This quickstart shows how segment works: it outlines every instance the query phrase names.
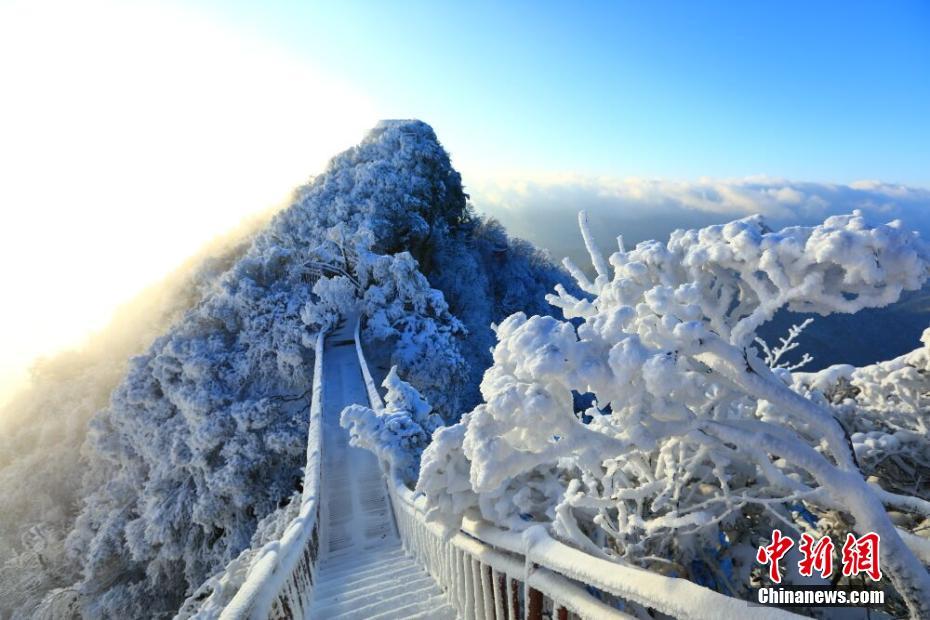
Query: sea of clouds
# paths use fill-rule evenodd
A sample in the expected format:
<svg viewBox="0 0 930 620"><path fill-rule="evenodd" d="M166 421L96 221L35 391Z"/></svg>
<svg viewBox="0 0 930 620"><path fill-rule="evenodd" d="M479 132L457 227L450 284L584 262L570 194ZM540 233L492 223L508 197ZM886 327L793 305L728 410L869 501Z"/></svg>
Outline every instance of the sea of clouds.
<svg viewBox="0 0 930 620"><path fill-rule="evenodd" d="M610 254L616 247L616 236L622 234L627 247L647 239L665 240L673 229L703 227L760 212L773 229L799 224L808 225L821 222L829 215L861 210L873 224L900 219L905 227L918 231L924 239L930 240L930 189L872 181L838 184L796 181L767 177L720 180L674 181L634 178L622 179L564 176L485 179L467 188L477 209L500 220L510 232L550 251L556 260L568 255L580 266L590 270L590 262L577 227L577 211L587 210L593 232L603 252ZM920 346L920 333L930 325L930 287L921 291L909 293L897 304L850 315L819 316L802 337L800 351L814 354L814 362L806 371L842 362L859 366L899 356ZM784 334L790 325L807 317L782 313L761 329L761 335L769 342Z"/></svg>
<svg viewBox="0 0 930 620"><path fill-rule="evenodd" d="M648 239L665 239L673 229L708 226L757 213L764 215L773 229L795 224L815 224L828 216L860 209L875 223L899 219L908 227L920 232L923 238L930 239L930 189L873 181L861 181L845 184L794 181L763 176L720 180L675 181L637 178L613 178L561 175L517 178L491 178L472 182L467 188L477 209L500 220L511 232L551 251L556 259L570 255L582 265L588 264L576 223L577 210L588 211L594 232L604 251L609 252L616 247L615 237L621 233L628 244Z"/></svg>

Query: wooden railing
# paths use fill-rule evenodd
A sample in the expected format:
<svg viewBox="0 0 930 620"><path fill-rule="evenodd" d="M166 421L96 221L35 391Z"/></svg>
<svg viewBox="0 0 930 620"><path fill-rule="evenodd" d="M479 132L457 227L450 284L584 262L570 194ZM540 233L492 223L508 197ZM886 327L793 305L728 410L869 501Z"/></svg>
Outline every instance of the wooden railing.
<svg viewBox="0 0 930 620"><path fill-rule="evenodd" d="M544 616L550 618L629 618L633 617L591 595L583 586L543 566L527 562L526 556L497 548L463 531L453 532L450 538L442 526L427 522L408 489L396 480L391 494L397 524L406 550L418 560L442 587L462 618L488 620L525 618L531 620L541 620Z"/></svg>

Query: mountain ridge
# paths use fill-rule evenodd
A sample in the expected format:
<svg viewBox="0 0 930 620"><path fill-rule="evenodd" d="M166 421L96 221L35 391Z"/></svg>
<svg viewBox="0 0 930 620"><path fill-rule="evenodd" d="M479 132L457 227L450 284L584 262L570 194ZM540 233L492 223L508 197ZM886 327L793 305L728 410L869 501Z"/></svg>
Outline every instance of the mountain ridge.
<svg viewBox="0 0 930 620"><path fill-rule="evenodd" d="M550 311L543 296L568 276L528 243L510 239L500 225L474 214L457 173L431 127L420 121L386 121L378 124L359 144L332 158L325 171L294 192L294 201L253 236L245 253L205 288L204 296L142 354L134 357L106 407L92 417L82 449L83 482L73 505L60 507L74 518L35 524L53 543L40 552L33 546L9 543L5 567L38 557L54 571L35 568L18 582L33 584L9 611L28 616L38 608L75 609L91 617L141 617L154 613L173 613L186 595L248 545L262 518L290 504L299 488L305 455L306 401L312 369L311 334L329 325L346 304L360 305L369 319L365 337L380 342L406 379L435 401L438 410L451 419L478 399L477 380L490 362L491 324L518 309L534 312ZM307 264L334 264L350 276L311 276ZM47 425L70 412L63 406L35 424ZM40 487L49 482L35 471L29 481Z"/></svg>

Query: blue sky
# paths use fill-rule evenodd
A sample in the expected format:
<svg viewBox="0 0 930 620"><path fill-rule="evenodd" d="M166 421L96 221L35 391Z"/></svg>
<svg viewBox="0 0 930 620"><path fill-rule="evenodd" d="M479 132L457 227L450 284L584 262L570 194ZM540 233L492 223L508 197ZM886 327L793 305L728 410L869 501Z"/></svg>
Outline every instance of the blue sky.
<svg viewBox="0 0 930 620"><path fill-rule="evenodd" d="M882 221L896 217L930 235L930 3L752 2L523 3L167 0L0 0L0 204L5 208L0 240L0 265L9 296L34 302L0 308L0 401L31 359L77 342L106 323L113 310L242 219L281 202L291 189L322 169L329 157L358 142L379 118L417 117L431 123L451 155L478 210L493 215L518 234L560 255L578 250L574 214L583 207L608 243L620 231L632 240L758 212L785 222L811 220L860 207Z"/></svg>
<svg viewBox="0 0 930 620"><path fill-rule="evenodd" d="M758 2L490 3L412 2L394 3L214 2L199 3L205 13L277 44L367 93L381 116L415 116L430 122L464 169L510 170L672 178L733 177L759 174L837 183L871 178L928 187L930 177L930 4L919 2Z"/></svg>

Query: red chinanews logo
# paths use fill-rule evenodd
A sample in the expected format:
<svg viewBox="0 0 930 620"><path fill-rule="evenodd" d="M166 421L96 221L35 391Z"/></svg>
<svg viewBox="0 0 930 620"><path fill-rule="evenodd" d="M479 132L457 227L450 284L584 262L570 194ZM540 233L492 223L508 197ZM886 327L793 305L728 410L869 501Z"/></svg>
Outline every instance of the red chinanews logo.
<svg viewBox="0 0 930 620"><path fill-rule="evenodd" d="M878 534L871 532L857 538L854 534L849 533L841 550L842 572L843 576L854 576L864 573L874 581L879 581L882 577L879 561L880 538ZM798 548L803 558L798 562L799 572L801 576L812 576L815 570L824 578L830 577L833 571L833 554L835 546L831 538L826 536L816 540L808 534L802 534ZM782 577L778 563L795 544L794 540L775 528L772 533L771 544L758 547L756 559L760 564L769 566L769 577L774 584L781 584Z"/></svg>

